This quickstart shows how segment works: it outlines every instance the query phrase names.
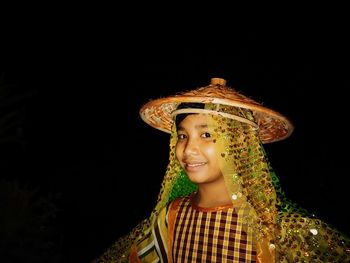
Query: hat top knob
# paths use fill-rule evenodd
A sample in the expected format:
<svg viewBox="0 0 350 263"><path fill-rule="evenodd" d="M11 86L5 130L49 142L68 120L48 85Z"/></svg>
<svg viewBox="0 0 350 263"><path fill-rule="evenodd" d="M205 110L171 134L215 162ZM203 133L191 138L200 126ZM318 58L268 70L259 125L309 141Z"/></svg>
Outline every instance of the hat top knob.
<svg viewBox="0 0 350 263"><path fill-rule="evenodd" d="M220 85L225 86L226 84L226 80L221 78L211 78L211 85Z"/></svg>

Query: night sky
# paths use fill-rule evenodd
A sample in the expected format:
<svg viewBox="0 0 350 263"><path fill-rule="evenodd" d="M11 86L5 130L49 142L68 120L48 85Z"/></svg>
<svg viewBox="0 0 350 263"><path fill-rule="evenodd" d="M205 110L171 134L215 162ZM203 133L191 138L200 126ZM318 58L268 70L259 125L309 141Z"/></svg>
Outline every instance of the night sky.
<svg viewBox="0 0 350 263"><path fill-rule="evenodd" d="M150 99L171 95L176 92L208 85L211 77L221 77L227 79L227 84L259 102L287 116L295 126L295 132L286 140L265 145L266 151L288 197L310 211L315 211L319 216L345 233L350 234L350 215L345 215L348 198L348 113L349 68L346 45L341 31L308 28L288 29L281 30L246 30L232 34L232 39L219 39L209 32L200 36L159 38L135 37L130 42L122 38L115 40L104 31L98 35L99 39L92 41L88 33L76 38L70 44L58 45L49 42L45 49L37 48L26 50L25 54L12 57L15 62L26 61L12 66L4 73L5 81L15 83L17 91L27 96L15 105L23 115L22 135L26 145L20 149L10 144L2 153L3 178L16 178L28 184L39 187L45 192L60 193L57 205L61 208L57 221L64 234L64 252L67 262L87 262L100 254L121 235L126 233L141 220L148 216L154 206L168 159L168 135L143 123L138 113L139 108Z"/></svg>

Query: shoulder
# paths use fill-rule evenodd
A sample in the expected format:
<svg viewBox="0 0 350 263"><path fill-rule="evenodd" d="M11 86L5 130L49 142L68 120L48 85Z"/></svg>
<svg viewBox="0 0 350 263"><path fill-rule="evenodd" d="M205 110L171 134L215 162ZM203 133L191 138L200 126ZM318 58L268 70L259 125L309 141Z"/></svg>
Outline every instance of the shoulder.
<svg viewBox="0 0 350 263"><path fill-rule="evenodd" d="M179 210L184 204L189 203L189 197L178 197L172 201L161 210L158 216L158 221L166 222L166 225L170 224L173 222Z"/></svg>
<svg viewBox="0 0 350 263"><path fill-rule="evenodd" d="M185 196L183 197L179 197L175 199L169 203L166 209L168 214L170 211L179 211L177 210L181 207L187 206L191 204L191 197L189 196Z"/></svg>
<svg viewBox="0 0 350 263"><path fill-rule="evenodd" d="M190 197L188 196L184 196L186 197L179 197L175 199L169 204L169 208L167 209L172 209L176 208L183 203L188 203L190 201Z"/></svg>

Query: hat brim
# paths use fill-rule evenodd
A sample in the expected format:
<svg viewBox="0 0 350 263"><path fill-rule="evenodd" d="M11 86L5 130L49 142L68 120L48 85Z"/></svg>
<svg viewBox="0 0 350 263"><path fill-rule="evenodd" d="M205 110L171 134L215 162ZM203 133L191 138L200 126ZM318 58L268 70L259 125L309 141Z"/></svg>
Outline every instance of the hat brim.
<svg viewBox="0 0 350 263"><path fill-rule="evenodd" d="M259 128L259 137L264 144L282 140L290 136L294 128L292 124L285 116L254 101L238 93L234 94L230 93L231 97L227 98L216 97L212 94L209 96L193 96L193 93L185 93L182 95L176 95L171 97L161 98L150 101L142 106L139 112L142 119L144 121L151 126L159 130L169 133L171 133L172 126L174 121L171 115L180 103L190 102L193 103L209 103L233 106L251 110L252 111L257 124Z"/></svg>

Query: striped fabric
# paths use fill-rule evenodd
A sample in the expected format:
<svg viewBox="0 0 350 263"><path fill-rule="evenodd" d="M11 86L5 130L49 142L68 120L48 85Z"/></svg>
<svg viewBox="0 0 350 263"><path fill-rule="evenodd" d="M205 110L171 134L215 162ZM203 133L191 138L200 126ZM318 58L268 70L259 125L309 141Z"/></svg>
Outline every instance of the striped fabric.
<svg viewBox="0 0 350 263"><path fill-rule="evenodd" d="M155 263L158 262L164 263L168 262L167 260L167 245L168 235L167 208L161 211L154 226L153 226L151 231L141 240L139 242L137 246L138 250L138 256L142 263L143 262Z"/></svg>
<svg viewBox="0 0 350 263"><path fill-rule="evenodd" d="M242 225L240 219L237 214L231 206L205 209L191 205L190 198L188 197L183 199L179 206L179 210L175 220L175 229L172 254L174 263L197 262L256 262L256 251L253 245L252 237L248 236L246 232L242 230Z"/></svg>

